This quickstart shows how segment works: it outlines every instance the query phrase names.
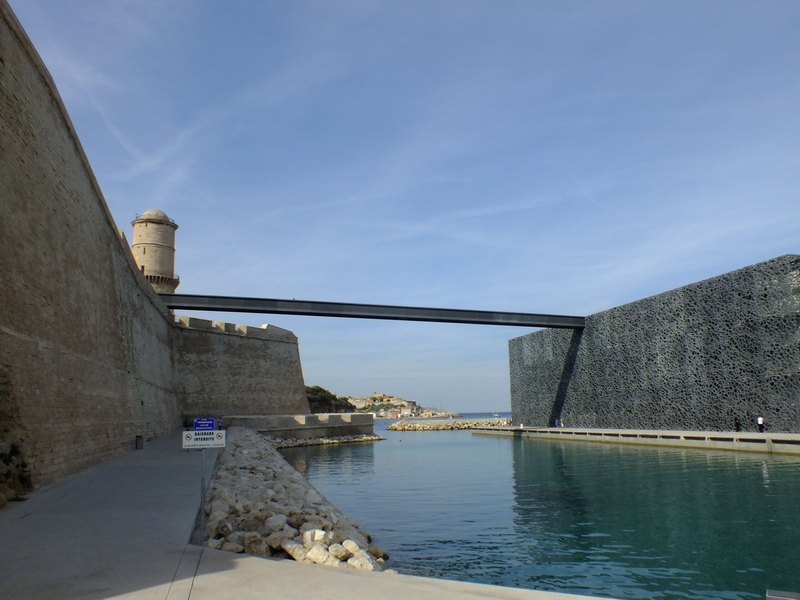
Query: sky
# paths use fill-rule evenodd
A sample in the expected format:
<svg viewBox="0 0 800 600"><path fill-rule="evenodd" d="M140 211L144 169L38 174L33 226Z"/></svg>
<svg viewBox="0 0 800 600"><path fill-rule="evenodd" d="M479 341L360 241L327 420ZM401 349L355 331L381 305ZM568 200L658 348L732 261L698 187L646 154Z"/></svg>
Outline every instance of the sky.
<svg viewBox="0 0 800 600"><path fill-rule="evenodd" d="M146 209L160 208L178 223L176 265L181 293L576 315L587 315L786 254L800 254L800 2L793 0L641 0L410 0L387 2L360 0L227 1L217 0L9 0L12 7L52 75L119 229L132 239L131 220ZM365 396L377 391L461 412L509 410L508 340L532 331L526 328L178 311L183 314L257 326L269 322L298 335L306 384L322 386L341 396Z"/></svg>

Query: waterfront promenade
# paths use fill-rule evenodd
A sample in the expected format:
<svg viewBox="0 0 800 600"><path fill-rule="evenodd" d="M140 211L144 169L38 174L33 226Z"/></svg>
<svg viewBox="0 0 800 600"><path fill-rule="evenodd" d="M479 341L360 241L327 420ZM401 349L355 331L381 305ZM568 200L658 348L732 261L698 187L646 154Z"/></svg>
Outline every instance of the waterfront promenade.
<svg viewBox="0 0 800 600"><path fill-rule="evenodd" d="M477 597L510 600L577 600L585 597L390 574L330 568L284 560L273 560L209 549L189 544L200 502L201 452L182 450L178 432L145 445L144 449L131 452L31 493L26 501L12 503L0 511L0 597L4 600L95 599L122 598L132 600L200 600L281 598L286 599L373 597L424 600L464 600ZM216 453L205 449L205 474L208 479Z"/></svg>
<svg viewBox="0 0 800 600"><path fill-rule="evenodd" d="M481 427L472 429L473 433L566 441L593 442L690 448L702 449L767 453L800 456L800 434L763 432L691 431L613 429L562 428L549 427L543 428L513 426Z"/></svg>

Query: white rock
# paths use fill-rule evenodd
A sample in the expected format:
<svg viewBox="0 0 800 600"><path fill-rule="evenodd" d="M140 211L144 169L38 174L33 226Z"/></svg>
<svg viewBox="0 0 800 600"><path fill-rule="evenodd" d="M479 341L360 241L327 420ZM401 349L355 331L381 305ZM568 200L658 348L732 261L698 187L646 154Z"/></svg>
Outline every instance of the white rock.
<svg viewBox="0 0 800 600"><path fill-rule="evenodd" d="M333 566L338 567L343 566L344 563L337 558L328 551L323 544L314 544L311 549L309 549L305 560L311 561L317 564L328 566Z"/></svg>
<svg viewBox="0 0 800 600"><path fill-rule="evenodd" d="M281 544L281 548L295 560L302 563L306 558L308 550L301 544L292 540L284 540Z"/></svg>
<svg viewBox="0 0 800 600"><path fill-rule="evenodd" d="M380 564L369 554L365 551L360 549L356 552L352 554L354 555L348 559L347 563L355 568L362 570L375 571L381 571L383 570Z"/></svg>
<svg viewBox="0 0 800 600"><path fill-rule="evenodd" d="M342 546L352 554L354 554L360 550L364 550L354 541L349 539L345 539L341 544Z"/></svg>
<svg viewBox="0 0 800 600"><path fill-rule="evenodd" d="M316 544L322 544L329 545L331 541L331 537L329 533L320 529L311 529L303 532L302 537L304 546L309 549Z"/></svg>
<svg viewBox="0 0 800 600"><path fill-rule="evenodd" d="M283 529L287 522L287 516L283 514L276 514L266 519L265 524L267 527L273 531L279 531Z"/></svg>
<svg viewBox="0 0 800 600"><path fill-rule="evenodd" d="M227 541L221 545L222 550L236 553L240 553L244 552L244 546L238 543L232 542L227 542Z"/></svg>
<svg viewBox="0 0 800 600"><path fill-rule="evenodd" d="M228 429L229 447L222 451L213 478L206 508L208 545L236 552L246 551L250 554L288 556L300 561L311 561L329 565L349 565L371 570L380 570L381 566L373 557L382 557L386 554L375 547L369 548L370 537L353 521L346 517L332 505L295 470L291 467L266 439L251 430L235 427Z"/></svg>
<svg viewBox="0 0 800 600"><path fill-rule="evenodd" d="M333 555L340 560L345 561L352 555L342 544L334 543L329 546L328 551Z"/></svg>

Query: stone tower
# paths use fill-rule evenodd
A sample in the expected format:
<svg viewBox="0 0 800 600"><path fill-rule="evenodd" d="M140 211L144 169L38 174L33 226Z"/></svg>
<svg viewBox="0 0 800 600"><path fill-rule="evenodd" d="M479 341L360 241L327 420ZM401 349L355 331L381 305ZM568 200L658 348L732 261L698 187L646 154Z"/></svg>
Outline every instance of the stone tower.
<svg viewBox="0 0 800 600"><path fill-rule="evenodd" d="M180 282L174 271L175 235L178 225L161 210L152 209L144 212L133 221L133 236L132 253L139 268L157 293L174 293Z"/></svg>

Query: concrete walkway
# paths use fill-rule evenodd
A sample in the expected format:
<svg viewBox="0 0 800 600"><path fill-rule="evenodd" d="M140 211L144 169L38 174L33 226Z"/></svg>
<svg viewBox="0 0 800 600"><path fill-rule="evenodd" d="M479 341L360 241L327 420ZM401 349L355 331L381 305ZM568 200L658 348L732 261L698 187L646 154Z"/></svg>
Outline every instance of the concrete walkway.
<svg viewBox="0 0 800 600"><path fill-rule="evenodd" d="M417 600L452 600L482 598L517 600L576 600L583 597L398 575L361 572L228 553L188 544L200 502L201 451L182 451L179 433L149 443L143 450L134 451L32 493L26 501L13 503L0 511L0 596L3 600L96 599L118 598L149 600L299 599L370 598L413 598ZM216 453L205 449L205 472L208 477Z"/></svg>

